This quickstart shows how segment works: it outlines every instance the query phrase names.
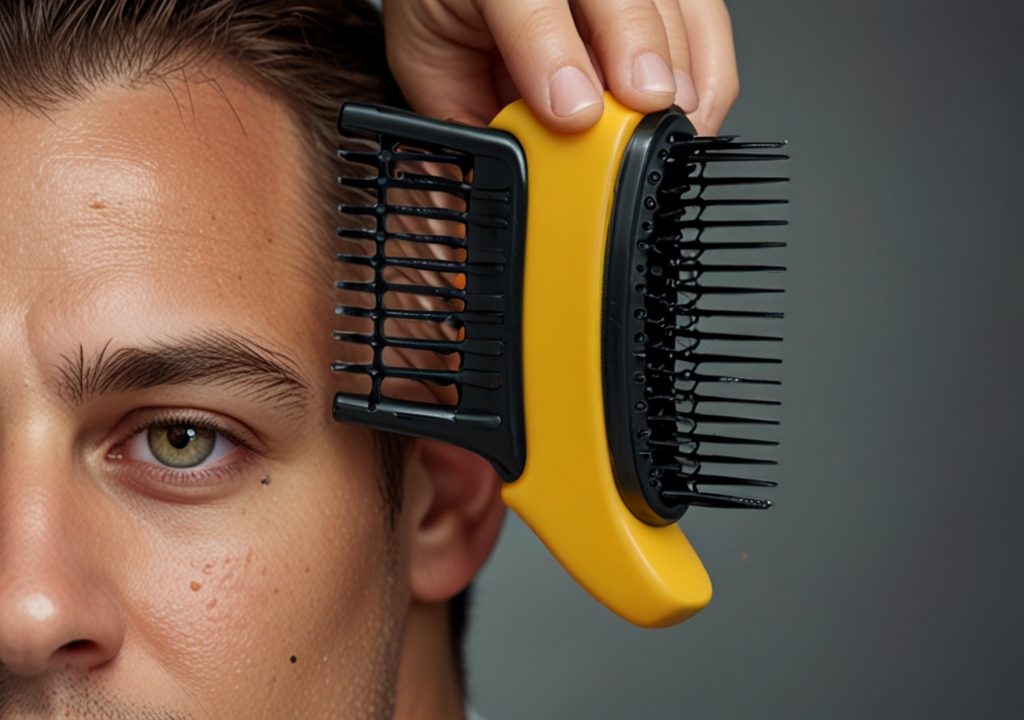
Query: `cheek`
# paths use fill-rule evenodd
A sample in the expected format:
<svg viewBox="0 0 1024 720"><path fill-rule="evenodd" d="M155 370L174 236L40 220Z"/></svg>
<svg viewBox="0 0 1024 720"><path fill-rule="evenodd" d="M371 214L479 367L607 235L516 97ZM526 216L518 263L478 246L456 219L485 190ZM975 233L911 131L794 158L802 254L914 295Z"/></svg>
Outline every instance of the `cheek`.
<svg viewBox="0 0 1024 720"><path fill-rule="evenodd" d="M331 697L360 697L389 684L381 676L391 672L398 634L400 598L393 547L385 531L376 479L369 472L337 473L338 464L318 463L304 475L279 472L246 502L233 507L213 509L200 521L191 518L171 531L150 538L146 576L133 584L133 597L124 604L134 608L132 623L165 670L195 695L230 706L235 716L257 716L281 702L282 710L302 706L301 697L317 703Z"/></svg>

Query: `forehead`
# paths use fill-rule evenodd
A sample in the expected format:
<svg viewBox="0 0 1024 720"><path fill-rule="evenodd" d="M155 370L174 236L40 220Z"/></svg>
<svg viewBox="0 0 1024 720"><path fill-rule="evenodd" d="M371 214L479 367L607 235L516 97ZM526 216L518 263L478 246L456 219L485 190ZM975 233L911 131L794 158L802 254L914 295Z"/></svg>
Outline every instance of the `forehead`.
<svg viewBox="0 0 1024 720"><path fill-rule="evenodd" d="M35 343L67 343L67 333L132 317L138 322L122 323L117 336L127 341L159 321L171 333L202 321L232 324L235 331L258 330L277 323L285 333L302 332L292 319L319 291L309 279L308 258L319 240L308 237L318 229L309 215L302 144L284 104L229 72L206 69L138 88L108 85L54 113L33 115L22 112L0 122L0 216L3 226L0 302L5 305L4 322L21 317ZM98 334L111 338L113 327L100 327Z"/></svg>

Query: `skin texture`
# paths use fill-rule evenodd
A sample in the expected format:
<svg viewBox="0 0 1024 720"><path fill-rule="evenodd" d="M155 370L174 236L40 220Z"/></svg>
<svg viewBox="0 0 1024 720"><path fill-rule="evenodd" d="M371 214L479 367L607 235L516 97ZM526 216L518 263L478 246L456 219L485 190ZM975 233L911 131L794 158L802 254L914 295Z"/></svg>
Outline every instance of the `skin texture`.
<svg viewBox="0 0 1024 720"><path fill-rule="evenodd" d="M405 505L394 531L387 527L368 432L333 422L328 409L337 381L329 369L332 298L311 263L321 250L319 230L305 222L302 152L287 112L277 101L223 69L207 68L187 85L177 79L130 90L111 83L47 116L14 112L0 119L0 379L0 717L207 718L387 718L398 687L400 717L461 717L441 606L470 581L492 547L503 513L493 471L460 451L423 442L413 446L404 479ZM217 429L226 439L219 458L191 471L162 468L145 454L147 427L187 421ZM215 371L199 362L176 374L158 371L148 383L104 383L99 357L158 356L170 364L222 353L229 346L273 362L281 373ZM427 714L401 709L403 696L420 697Z"/></svg>
<svg viewBox="0 0 1024 720"><path fill-rule="evenodd" d="M686 112L700 134L716 135L740 90L730 20L723 0L507 0L384 0L383 5L389 63L411 106L423 114L479 125L487 124L501 107L522 96L540 120L558 132L578 132L595 124L603 111L601 88L607 88L623 105L648 114L676 104Z"/></svg>

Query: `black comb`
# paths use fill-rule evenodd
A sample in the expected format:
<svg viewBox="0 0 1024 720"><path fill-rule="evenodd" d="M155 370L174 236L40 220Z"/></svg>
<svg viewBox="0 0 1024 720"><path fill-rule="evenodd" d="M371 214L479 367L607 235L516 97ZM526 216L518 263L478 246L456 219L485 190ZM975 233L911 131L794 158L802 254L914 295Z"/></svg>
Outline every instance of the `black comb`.
<svg viewBox="0 0 1024 720"><path fill-rule="evenodd" d="M708 385L766 387L779 384L777 380L731 368L780 363L779 359L728 347L765 346L782 339L776 335L709 328L707 324L781 319L783 313L733 308L728 300L783 291L750 283L735 285L714 282L715 276L784 271L781 266L713 261L715 253L782 248L785 243L753 239L715 241L706 237L723 229L752 228L787 224L781 220L715 220L705 217L710 208L782 204L785 200L713 196L722 189L787 181L781 177L708 175L707 170L721 163L785 160L785 155L758 151L779 149L784 143L741 143L735 137L699 138L683 114L671 111L644 117L627 147L621 166L607 248L602 344L608 440L620 493L635 515L651 524L676 522L690 505L720 508L768 508L770 501L703 491L704 486L773 487L774 482L710 471L707 466L739 467L776 464L773 460L742 454L741 449L776 446L777 442L737 431L741 428L776 425L778 421L727 410L728 406L777 406L778 400L706 391Z"/></svg>
<svg viewBox="0 0 1024 720"><path fill-rule="evenodd" d="M336 288L365 295L369 303L338 305L336 314L372 320L371 332L335 332L337 340L371 347L373 358L365 362L334 362L334 370L369 376L371 385L366 393L337 393L332 411L336 420L432 439L464 447L488 459L506 482L521 475L526 457L519 336L526 207L526 165L521 146L510 133L431 120L415 114L386 107L347 103L338 118L342 135L373 138L376 148L339 150L340 159L375 170L360 177L339 177L341 185L371 191L367 203L340 205L340 213L371 219L366 228L338 228L339 237L373 244L369 254L338 254L341 263L372 268L370 281L338 280ZM422 381L456 388L455 404L419 402L386 397L383 384L390 378ZM384 355L388 349L434 352L455 358L449 369L428 369L390 365ZM389 269L452 274L465 279L463 288L397 282L386 277ZM387 326L394 320L445 326L456 333L454 339L440 340L390 335ZM388 197L398 191L436 192L457 199L465 209L395 202ZM455 260L398 256L387 248L400 243L447 248L456 251ZM408 231L390 222L397 218L443 221L448 232L426 234ZM401 296L433 297L440 302L429 308L401 306ZM400 168L420 168L419 173Z"/></svg>

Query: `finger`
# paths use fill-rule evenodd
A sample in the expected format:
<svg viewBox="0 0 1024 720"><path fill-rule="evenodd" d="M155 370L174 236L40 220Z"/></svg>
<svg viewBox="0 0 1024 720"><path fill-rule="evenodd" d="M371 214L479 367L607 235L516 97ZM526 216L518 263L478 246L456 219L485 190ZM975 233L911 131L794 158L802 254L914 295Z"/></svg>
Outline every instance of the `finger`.
<svg viewBox="0 0 1024 720"><path fill-rule="evenodd" d="M739 83L730 17L722 0L678 0L689 39L692 74L699 101L698 110L689 116L699 133L707 135L716 135L739 92Z"/></svg>
<svg viewBox="0 0 1024 720"><path fill-rule="evenodd" d="M677 0L654 0L663 21L668 39L673 72L676 82L675 104L688 114L697 110L699 104L698 97L691 75L690 49L684 19Z"/></svg>
<svg viewBox="0 0 1024 720"><path fill-rule="evenodd" d="M486 22L492 33L509 74L517 88L534 113L546 125L560 132L575 132L591 126L599 119L603 109L603 99L599 82L565 0L478 0Z"/></svg>
<svg viewBox="0 0 1024 720"><path fill-rule="evenodd" d="M590 36L589 40L598 58L609 88L618 100L632 109L644 112L651 112L667 108L675 100L676 82L671 70L669 44L662 18L653 0L576 0L578 11L584 18Z"/></svg>
<svg viewBox="0 0 1024 720"><path fill-rule="evenodd" d="M488 34L468 39L473 45L448 39L454 32L441 21L428 28L400 3L384 3L388 64L410 106L419 113L441 119L452 119L476 125L485 124L500 110L491 73L492 55L487 48L494 45Z"/></svg>
<svg viewBox="0 0 1024 720"><path fill-rule="evenodd" d="M495 51L493 60L492 77L499 106L503 107L517 100L521 99L521 95L515 85L504 63L499 54Z"/></svg>

